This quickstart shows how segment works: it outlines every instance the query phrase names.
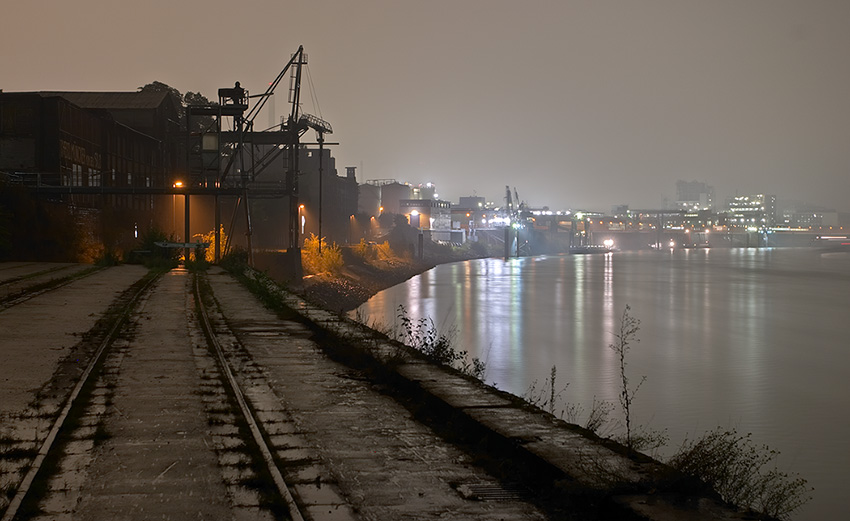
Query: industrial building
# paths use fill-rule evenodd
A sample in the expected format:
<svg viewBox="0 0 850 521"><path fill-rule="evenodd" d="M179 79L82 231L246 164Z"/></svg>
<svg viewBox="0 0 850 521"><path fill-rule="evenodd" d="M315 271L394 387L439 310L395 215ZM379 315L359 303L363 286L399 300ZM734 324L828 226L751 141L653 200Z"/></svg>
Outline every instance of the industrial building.
<svg viewBox="0 0 850 521"><path fill-rule="evenodd" d="M335 158L328 149L319 150L301 145L298 151L299 185L298 233L302 238L313 234L324 237L329 242L348 244L352 239L352 217L358 212L358 190L355 167L347 167L345 176L338 175ZM278 198L255 200L253 207L256 240L255 247L259 249L284 249L286 245L281 225L287 218L288 201ZM284 151L268 165L259 185L284 185L286 168L289 161L288 152ZM258 147L261 155L269 147ZM319 166L321 160L321 181Z"/></svg>
<svg viewBox="0 0 850 521"><path fill-rule="evenodd" d="M109 248L124 249L131 248L140 230L159 224L156 219L167 219L167 202L151 194L150 188L171 186L173 174L181 165L179 114L176 100L167 92L54 92L0 93L0 169L11 180L25 186L68 187L68 195L53 195L53 200L67 204L76 215L91 217L105 210L110 215L92 230Z"/></svg>

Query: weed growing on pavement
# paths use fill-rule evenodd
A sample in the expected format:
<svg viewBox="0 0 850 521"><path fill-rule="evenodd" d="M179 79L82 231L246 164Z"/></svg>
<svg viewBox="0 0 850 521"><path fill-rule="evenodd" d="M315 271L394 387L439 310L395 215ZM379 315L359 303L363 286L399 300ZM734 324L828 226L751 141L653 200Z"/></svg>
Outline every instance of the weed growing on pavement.
<svg viewBox="0 0 850 521"><path fill-rule="evenodd" d="M421 318L417 320L412 319L404 305L399 305L397 315L400 325L396 335L397 340L421 353L429 360L438 364L455 368L468 375L480 380L484 377L486 370L486 363L477 358L468 359L468 352L464 350L458 350L453 347L456 330L452 327L448 333L439 333L432 319Z"/></svg>
<svg viewBox="0 0 850 521"><path fill-rule="evenodd" d="M615 406L612 402L605 400L601 400L594 396L589 411L585 411L584 407L580 404L570 403L565 407L563 419L570 423L581 425L589 431L600 436L606 436L613 427L610 415ZM583 417L585 418L583 425L581 422Z"/></svg>
<svg viewBox="0 0 850 521"><path fill-rule="evenodd" d="M557 368L553 365L550 371L550 376L539 389L537 380L533 381L522 398L529 403L554 415L555 415L556 403L560 400L561 396L566 390L570 383L565 384L559 389L557 389ZM564 419L567 409L560 410L560 417Z"/></svg>
<svg viewBox="0 0 850 521"><path fill-rule="evenodd" d="M219 265L225 270L234 274L242 274L248 266L248 251L240 247L236 247L221 258Z"/></svg>
<svg viewBox="0 0 850 521"><path fill-rule="evenodd" d="M732 429L717 428L692 441L686 441L669 462L672 467L686 474L696 477L714 489L725 501L757 512L763 515L786 519L812 498L809 493L813 490L808 486L806 480L798 476L779 471L773 463L780 453L764 445L756 445L749 434L743 435Z"/></svg>

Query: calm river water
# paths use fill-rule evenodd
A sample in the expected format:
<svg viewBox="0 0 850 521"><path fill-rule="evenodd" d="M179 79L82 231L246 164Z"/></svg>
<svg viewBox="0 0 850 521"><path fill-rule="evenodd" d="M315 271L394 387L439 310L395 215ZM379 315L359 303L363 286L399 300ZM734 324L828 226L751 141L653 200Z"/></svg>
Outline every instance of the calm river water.
<svg viewBox="0 0 850 521"><path fill-rule="evenodd" d="M488 259L442 265L375 296L360 308L361 316L391 327L401 304L414 318L430 317L442 332L456 327L456 345L487 362L486 382L520 396L536 381L538 389L556 366L558 388L570 383L561 399L587 407L595 398L618 402L618 366L611 345L626 305L640 322L639 339L629 353L627 371L633 383L646 376L633 405L633 422L668 432L671 439L668 454L688 438L719 426L732 427L781 452L780 467L801 474L815 489L812 501L794 518L802 520L844 519L850 510L845 495L850 476L850 254L800 249L710 249L523 258L510 260Z"/></svg>

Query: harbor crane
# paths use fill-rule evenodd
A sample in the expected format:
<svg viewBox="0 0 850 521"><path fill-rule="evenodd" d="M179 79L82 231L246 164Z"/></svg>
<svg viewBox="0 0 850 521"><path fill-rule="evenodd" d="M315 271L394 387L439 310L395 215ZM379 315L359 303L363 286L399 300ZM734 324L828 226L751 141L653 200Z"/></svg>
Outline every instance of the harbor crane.
<svg viewBox="0 0 850 521"><path fill-rule="evenodd" d="M230 238L241 205L244 210L249 256L249 263L253 265L251 236L252 230L249 193L270 195L250 185L283 153L286 158L285 182L282 195L288 198L288 253L300 256L298 212L299 204L298 176L299 170L298 160L301 138L310 128L317 132L320 153L319 157L320 211L321 216L321 187L323 171L322 159L325 135L333 132L331 124L319 117L301 112L300 107L302 68L308 61L301 45L262 95L251 96L237 83L233 88L219 89L219 104L188 106L188 116L213 116L216 120L211 132L201 133L201 176L205 185L209 172L216 187L238 186L242 193L237 200L230 228ZM254 131L254 121L288 73L290 77L289 97L290 113L280 125L261 131ZM216 196L216 222L215 226L216 260L220 260L220 206ZM232 131L222 129L222 117L233 117ZM238 179L231 175L237 164ZM250 109L248 103L250 99L258 100ZM246 151L250 161L246 165Z"/></svg>

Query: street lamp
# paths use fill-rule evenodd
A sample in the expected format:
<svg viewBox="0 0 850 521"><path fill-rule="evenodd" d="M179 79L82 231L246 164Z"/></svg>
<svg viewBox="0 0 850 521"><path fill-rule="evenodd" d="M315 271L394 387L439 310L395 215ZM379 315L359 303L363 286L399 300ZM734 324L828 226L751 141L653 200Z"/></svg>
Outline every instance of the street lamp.
<svg viewBox="0 0 850 521"><path fill-rule="evenodd" d="M301 234L303 237L305 230L306 218L302 215L302 211L306 208L304 204L300 204L298 208L298 218L301 225Z"/></svg>
<svg viewBox="0 0 850 521"><path fill-rule="evenodd" d="M176 234L176 194L172 192L172 226L171 233ZM183 181L178 180L173 183L173 188L183 188Z"/></svg>

